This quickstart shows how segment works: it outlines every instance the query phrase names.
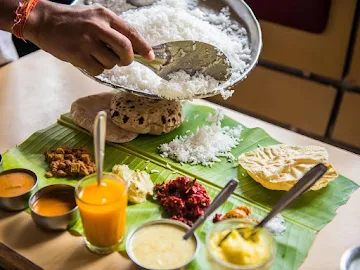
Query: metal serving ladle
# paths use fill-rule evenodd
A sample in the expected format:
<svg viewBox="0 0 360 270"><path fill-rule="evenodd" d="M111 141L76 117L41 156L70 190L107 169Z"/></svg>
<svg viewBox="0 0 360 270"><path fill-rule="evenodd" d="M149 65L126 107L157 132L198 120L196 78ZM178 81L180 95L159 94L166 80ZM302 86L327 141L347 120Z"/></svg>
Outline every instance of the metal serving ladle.
<svg viewBox="0 0 360 270"><path fill-rule="evenodd" d="M107 113L104 111L100 111L97 115L94 122L94 145L95 159L97 178L97 182L99 186L101 184L103 169L104 160L105 148L106 125L107 119Z"/></svg>
<svg viewBox="0 0 360 270"><path fill-rule="evenodd" d="M169 80L169 74L182 70L191 75L193 75L197 72L205 75L209 75L219 81L227 81L231 76L231 64L227 57L224 53L214 46L200 41L184 40L186 41L177 41L165 43L152 47L156 58L151 62L137 54L134 54L134 60L149 68L160 77L166 80ZM86 70L79 69L82 73L101 84L109 86L113 88L123 90L138 95L154 98L159 98L158 96L134 89L125 88L110 81L104 79L100 76L93 76L88 74Z"/></svg>
<svg viewBox="0 0 360 270"><path fill-rule="evenodd" d="M165 43L152 47L155 55L155 61L150 62L139 55L135 54L134 60L146 66L156 73L160 77L166 80L169 80L169 74L182 70L191 75L193 75L198 72L212 77L219 81L226 81L231 75L231 66L230 62L224 53L214 46L203 42L197 41L186 40L184 41L177 41Z"/></svg>

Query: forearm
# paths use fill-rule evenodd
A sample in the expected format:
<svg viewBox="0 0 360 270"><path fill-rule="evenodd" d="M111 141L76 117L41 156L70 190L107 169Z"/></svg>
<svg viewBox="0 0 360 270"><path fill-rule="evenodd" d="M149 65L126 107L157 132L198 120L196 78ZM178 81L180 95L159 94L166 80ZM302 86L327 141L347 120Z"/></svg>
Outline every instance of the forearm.
<svg viewBox="0 0 360 270"><path fill-rule="evenodd" d="M90 74L95 75L102 73L104 69L110 69L117 65L128 65L133 61L134 51L140 54L151 62L155 57L151 47L137 31L112 12L100 6L70 6L53 3L47 0L38 0L37 4L31 11L27 19L16 25L15 34L30 41L42 49L50 53L61 60L69 62L75 66L87 70ZM0 30L11 32L15 17L15 12L20 2L25 0L0 0ZM30 1L25 4L35 4Z"/></svg>
<svg viewBox="0 0 360 270"><path fill-rule="evenodd" d="M15 16L15 12L20 2L24 0L0 0L0 29L8 32L12 32L12 27L14 23ZM37 5L32 11L30 17L29 15L24 31L24 35L26 39L29 31L34 31L33 26L35 22L39 21L44 14L46 9L48 9L51 4L44 0L40 0Z"/></svg>
<svg viewBox="0 0 360 270"><path fill-rule="evenodd" d="M11 28L13 24L13 22L15 18L15 11L18 5L19 1L20 0L0 0L0 29L3 30L10 32L11 32Z"/></svg>

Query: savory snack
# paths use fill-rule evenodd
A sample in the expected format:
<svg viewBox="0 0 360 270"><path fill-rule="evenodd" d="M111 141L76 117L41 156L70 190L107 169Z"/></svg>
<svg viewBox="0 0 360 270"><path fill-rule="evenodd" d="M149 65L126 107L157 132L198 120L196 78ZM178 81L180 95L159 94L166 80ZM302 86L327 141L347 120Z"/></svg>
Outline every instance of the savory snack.
<svg viewBox="0 0 360 270"><path fill-rule="evenodd" d="M141 203L145 201L148 195L153 195L153 191L154 185L149 175L144 171L134 171L130 169L127 165L115 165L112 170L113 173L119 175L129 184L128 189L128 198L129 202L137 204Z"/></svg>
<svg viewBox="0 0 360 270"><path fill-rule="evenodd" d="M215 256L217 260L235 265L247 266L251 266L265 263L271 259L272 253L272 245L274 245L271 235L264 229L257 230L250 233L251 227L244 227L237 228L233 226L229 228L211 232L207 240L207 247L211 255L209 256ZM223 225L221 221L218 225ZM223 268L215 268L219 270Z"/></svg>
<svg viewBox="0 0 360 270"><path fill-rule="evenodd" d="M103 93L84 97L77 100L72 104L71 109L71 115L72 119L76 124L92 133L93 133L93 127L95 118L98 112L103 110L107 112L108 116L107 120L106 135L105 139L110 142L119 143L123 143L131 141L136 138L138 134L133 132L127 131L115 125L111 120L109 111L110 107L111 100L115 93L108 92L110 93Z"/></svg>
<svg viewBox="0 0 360 270"><path fill-rule="evenodd" d="M205 209L210 205L210 199L206 190L200 183L196 182L196 179L193 180L188 177L178 177L178 178L167 183L163 183L155 185L155 190L156 196L166 213L171 219L178 220L192 227L193 222L204 213Z"/></svg>
<svg viewBox="0 0 360 270"><path fill-rule="evenodd" d="M49 164L49 168L45 175L47 177L83 177L96 172L96 166L93 160L90 150L86 147L73 147L63 146L44 152L45 159Z"/></svg>
<svg viewBox="0 0 360 270"><path fill-rule="evenodd" d="M126 130L142 134L148 134L159 135L171 132L171 131L180 126L184 119L181 103L179 101L159 100L137 96L121 92L115 95L112 99L110 112L112 121L118 126Z"/></svg>
<svg viewBox="0 0 360 270"><path fill-rule="evenodd" d="M318 190L326 186L331 181L337 178L338 174L328 162L328 154L325 148L317 146L301 146L279 145L261 148L240 155L239 160L240 164L254 180L269 189L276 190L288 190L308 171L318 163L324 163L328 168L328 170L324 176L316 182L314 186L310 189L314 190Z"/></svg>
<svg viewBox="0 0 360 270"><path fill-rule="evenodd" d="M187 228L175 223L174 224L168 223L166 219L165 221L150 221L148 225L142 226L134 232L130 239L128 253L132 260L141 267L147 269L183 269L195 256L197 249L197 242L195 236L191 237L187 240L182 239L187 230Z"/></svg>
<svg viewBox="0 0 360 270"><path fill-rule="evenodd" d="M215 216L213 220L214 223L218 222L222 220L233 218L237 218L253 220L253 221L258 222L257 220L250 218L251 213L251 209L247 206L239 206L233 209L232 209L224 215L216 213Z"/></svg>

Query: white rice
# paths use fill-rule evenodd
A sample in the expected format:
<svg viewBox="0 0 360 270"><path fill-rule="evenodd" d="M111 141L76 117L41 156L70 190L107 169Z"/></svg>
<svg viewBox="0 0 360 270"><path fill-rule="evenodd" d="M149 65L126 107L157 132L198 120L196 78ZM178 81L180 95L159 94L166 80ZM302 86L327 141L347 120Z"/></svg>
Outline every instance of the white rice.
<svg viewBox="0 0 360 270"><path fill-rule="evenodd" d="M206 121L213 123L210 125L205 125L198 129L195 133L188 136L178 136L171 142L160 145L159 149L162 157L167 157L178 161L181 163L189 163L192 165L200 164L206 166L212 166L215 162L219 162L221 161L219 157L226 157L228 161L232 161L236 158L230 153L231 149L238 145L240 141L240 136L243 128L239 126L232 128L226 126L222 128L221 121L224 116L219 110L214 115L210 113Z"/></svg>
<svg viewBox="0 0 360 270"><path fill-rule="evenodd" d="M285 223L285 221L281 214L278 214L268 222L265 226L269 231L272 234L276 235L280 234L286 230L287 229Z"/></svg>
<svg viewBox="0 0 360 270"><path fill-rule="evenodd" d="M205 12L196 7L193 0L161 0L149 7L133 10L129 10L121 14L121 17L136 28L150 44L155 45L171 41L182 40L193 40L202 41L214 45L226 54L230 61L232 66L232 76L226 84L231 85L231 81L235 80L247 69L251 51L249 48L246 30L234 22L229 19L229 8L223 8L219 14ZM191 76L182 71L174 73L170 76L170 81L163 80L149 69L138 63L134 62L129 67L116 67L103 73L99 77L106 81L110 81L117 84L126 86L149 93L153 93L168 99L190 99L196 94L203 94L211 92L219 86L220 82L211 77L202 75ZM226 90L221 93L225 99L232 95L232 91Z"/></svg>

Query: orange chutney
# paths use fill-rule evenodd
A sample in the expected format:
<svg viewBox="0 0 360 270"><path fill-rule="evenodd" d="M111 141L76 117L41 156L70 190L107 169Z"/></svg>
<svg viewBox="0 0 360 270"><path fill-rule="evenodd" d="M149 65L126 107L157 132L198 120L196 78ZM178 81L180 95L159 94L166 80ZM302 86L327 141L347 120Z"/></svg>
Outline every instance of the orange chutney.
<svg viewBox="0 0 360 270"><path fill-rule="evenodd" d="M16 196L21 195L29 191L35 184L35 178L30 175L26 173L22 172L15 172L6 174L0 176L0 197L12 197Z"/></svg>
<svg viewBox="0 0 360 270"><path fill-rule="evenodd" d="M76 198L82 221L85 235L87 241L94 246L99 247L110 247L119 243L123 238L125 233L126 215L126 208L128 200L127 189L125 183L104 179L99 186L97 183L92 183L84 187L79 193Z"/></svg>
<svg viewBox="0 0 360 270"><path fill-rule="evenodd" d="M73 195L70 194L65 192L54 192L42 197L41 197L36 201L32 207L32 210L38 214L44 216L56 216L63 215L67 213L76 207L76 203Z"/></svg>

